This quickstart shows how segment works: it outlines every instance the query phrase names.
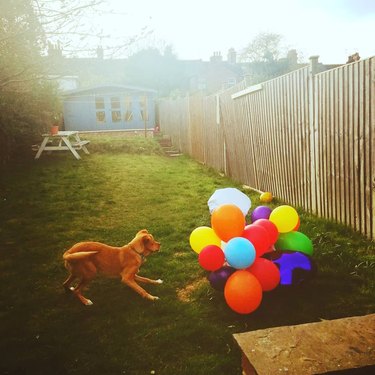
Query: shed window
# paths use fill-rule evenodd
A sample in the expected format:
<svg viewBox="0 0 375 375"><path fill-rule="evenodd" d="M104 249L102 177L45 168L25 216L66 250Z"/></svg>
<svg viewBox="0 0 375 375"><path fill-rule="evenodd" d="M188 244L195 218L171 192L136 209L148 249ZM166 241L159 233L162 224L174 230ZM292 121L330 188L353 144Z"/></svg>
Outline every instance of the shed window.
<svg viewBox="0 0 375 375"><path fill-rule="evenodd" d="M112 122L120 122L121 120L121 111L112 111Z"/></svg>
<svg viewBox="0 0 375 375"><path fill-rule="evenodd" d="M127 123L128 122L132 121L133 117L132 106L132 99L130 96L126 96L124 102L124 106L125 110L124 119Z"/></svg>
<svg viewBox="0 0 375 375"><path fill-rule="evenodd" d="M104 109L105 107L104 98L102 97L96 97L95 100L95 105L97 110Z"/></svg>
<svg viewBox="0 0 375 375"><path fill-rule="evenodd" d="M99 123L104 123L106 122L105 113L104 111L97 111L96 114L96 121Z"/></svg>
<svg viewBox="0 0 375 375"><path fill-rule="evenodd" d="M103 97L96 97L95 100L96 115L96 119L97 123L105 123L106 121L106 117L104 109L105 109L105 102Z"/></svg>
<svg viewBox="0 0 375 375"><path fill-rule="evenodd" d="M120 98L118 97L111 97L111 110L112 122L120 122L121 120L120 100Z"/></svg>

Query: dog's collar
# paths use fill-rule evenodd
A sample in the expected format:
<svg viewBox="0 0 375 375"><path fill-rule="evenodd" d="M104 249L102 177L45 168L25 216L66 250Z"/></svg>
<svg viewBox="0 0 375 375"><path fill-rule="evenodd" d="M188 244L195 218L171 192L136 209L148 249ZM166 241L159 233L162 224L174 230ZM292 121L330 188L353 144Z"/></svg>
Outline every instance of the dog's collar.
<svg viewBox="0 0 375 375"><path fill-rule="evenodd" d="M132 246L130 246L130 250L131 249L139 255L140 255L142 261L145 261L146 259L146 258L144 254L139 252Z"/></svg>

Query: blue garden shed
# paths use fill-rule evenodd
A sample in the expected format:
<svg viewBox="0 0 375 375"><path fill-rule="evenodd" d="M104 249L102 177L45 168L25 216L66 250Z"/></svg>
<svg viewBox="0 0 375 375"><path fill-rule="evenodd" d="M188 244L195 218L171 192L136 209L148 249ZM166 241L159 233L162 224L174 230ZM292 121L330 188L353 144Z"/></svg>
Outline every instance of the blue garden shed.
<svg viewBox="0 0 375 375"><path fill-rule="evenodd" d="M65 130L92 131L115 130L136 130L155 127L155 102L156 92L155 90L132 86L110 85L105 85L68 91L63 94L63 110Z"/></svg>

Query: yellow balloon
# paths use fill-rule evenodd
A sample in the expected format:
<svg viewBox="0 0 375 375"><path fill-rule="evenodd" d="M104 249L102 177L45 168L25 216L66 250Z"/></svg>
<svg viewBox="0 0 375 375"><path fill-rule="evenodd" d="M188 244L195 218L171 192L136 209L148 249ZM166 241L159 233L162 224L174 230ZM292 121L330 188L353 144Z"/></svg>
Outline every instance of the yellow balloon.
<svg viewBox="0 0 375 375"><path fill-rule="evenodd" d="M202 226L193 230L191 234L189 240L191 248L198 254L202 251L203 248L209 245L215 245L219 247L221 246L221 240L216 234L212 228L204 226Z"/></svg>
<svg viewBox="0 0 375 375"><path fill-rule="evenodd" d="M292 207L287 205L283 205L275 208L271 213L269 219L273 223L274 223L280 233L284 233L292 231L298 223L299 217L297 211Z"/></svg>
<svg viewBox="0 0 375 375"><path fill-rule="evenodd" d="M260 202L264 203L268 203L272 201L273 197L273 196L271 192L265 192L260 195Z"/></svg>

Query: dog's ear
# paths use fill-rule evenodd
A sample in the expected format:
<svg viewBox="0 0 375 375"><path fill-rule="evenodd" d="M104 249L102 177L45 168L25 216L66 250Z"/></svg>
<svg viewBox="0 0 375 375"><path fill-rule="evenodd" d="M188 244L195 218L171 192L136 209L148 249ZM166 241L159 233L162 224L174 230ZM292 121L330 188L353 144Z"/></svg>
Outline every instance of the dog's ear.
<svg viewBox="0 0 375 375"><path fill-rule="evenodd" d="M148 250L152 250L153 244L154 246L154 241L152 236L148 233L145 233L141 238L142 243L144 248Z"/></svg>
<svg viewBox="0 0 375 375"><path fill-rule="evenodd" d="M142 236L142 242L146 245L150 240L150 236L148 234L144 234L146 235Z"/></svg>
<svg viewBox="0 0 375 375"><path fill-rule="evenodd" d="M145 229L140 230L137 234L137 236L144 234L147 234L149 232Z"/></svg>

